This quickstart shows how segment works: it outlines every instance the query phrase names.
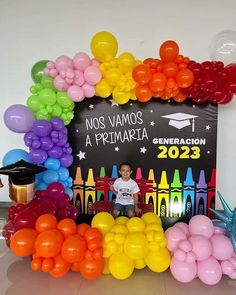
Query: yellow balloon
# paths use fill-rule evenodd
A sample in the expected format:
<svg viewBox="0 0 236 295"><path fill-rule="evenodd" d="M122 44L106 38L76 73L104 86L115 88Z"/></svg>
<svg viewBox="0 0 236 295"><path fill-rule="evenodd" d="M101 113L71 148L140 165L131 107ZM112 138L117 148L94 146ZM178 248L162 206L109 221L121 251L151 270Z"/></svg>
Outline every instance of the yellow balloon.
<svg viewBox="0 0 236 295"><path fill-rule="evenodd" d="M122 224L116 224L112 227L111 232L117 233L126 234L127 234L128 231L126 226Z"/></svg>
<svg viewBox="0 0 236 295"><path fill-rule="evenodd" d="M111 240L114 240L115 234L111 232L109 232L105 234L104 241L107 242Z"/></svg>
<svg viewBox="0 0 236 295"><path fill-rule="evenodd" d="M128 223L129 218L125 216L119 216L119 217L115 219L115 223L117 224L126 225L127 221Z"/></svg>
<svg viewBox="0 0 236 295"><path fill-rule="evenodd" d="M144 259L137 259L139 260L135 260L134 265L135 268L138 269L142 269L146 267L146 264Z"/></svg>
<svg viewBox="0 0 236 295"><path fill-rule="evenodd" d="M148 212L144 214L143 213L142 217L141 217L145 224L156 223L161 224L161 220L159 216L152 212Z"/></svg>
<svg viewBox="0 0 236 295"><path fill-rule="evenodd" d="M153 231L164 232L163 228L162 228L161 224L155 223L151 223L147 224L145 228L145 232Z"/></svg>
<svg viewBox="0 0 236 295"><path fill-rule="evenodd" d="M154 241L152 241L148 243L148 249L151 251L158 252L160 250L160 246L158 242Z"/></svg>
<svg viewBox="0 0 236 295"><path fill-rule="evenodd" d="M105 248L107 251L107 252L112 254L117 252L119 248L119 246L117 242L113 240L114 241L110 241L105 244Z"/></svg>
<svg viewBox="0 0 236 295"><path fill-rule="evenodd" d="M110 274L109 265L109 258L105 258L104 261L103 275L104 273L105 275Z"/></svg>
<svg viewBox="0 0 236 295"><path fill-rule="evenodd" d="M129 233L126 238L124 245L124 251L127 256L135 260L140 259L142 259L147 255L148 251L148 243L146 237L143 233L137 232L133 233Z"/></svg>
<svg viewBox="0 0 236 295"><path fill-rule="evenodd" d="M138 217L133 217L129 219L127 223L127 227L129 232L140 232L144 231L145 227L145 225L142 219Z"/></svg>
<svg viewBox="0 0 236 295"><path fill-rule="evenodd" d="M98 61L103 62L108 61L112 59L116 56L118 48L118 44L116 38L109 32L103 31L95 34L92 39L90 44L91 50L94 56Z"/></svg>
<svg viewBox="0 0 236 295"><path fill-rule="evenodd" d="M124 52L126 53L122 53L118 58L118 66L122 73L126 73L132 70L135 65L135 60L134 56L130 53L128 52Z"/></svg>
<svg viewBox="0 0 236 295"><path fill-rule="evenodd" d="M134 261L128 257L128 256L123 253L116 253L112 255L109 260L109 268L112 275L114 277L121 280L126 279L131 276L134 270Z"/></svg>
<svg viewBox="0 0 236 295"><path fill-rule="evenodd" d="M106 98L110 96L112 92L112 88L111 87L107 82L105 79L102 79L96 86L95 88L96 92L96 93L99 97Z"/></svg>
<svg viewBox="0 0 236 295"><path fill-rule="evenodd" d="M110 231L112 227L115 223L114 219L112 215L106 212L100 212L95 215L92 220L91 226L99 229L103 234L104 235Z"/></svg>
<svg viewBox="0 0 236 295"><path fill-rule="evenodd" d="M126 104L129 100L131 98L131 94L130 91L127 92L119 90L119 88L114 88L114 89L112 93L112 94L114 101L118 103L119 104Z"/></svg>
<svg viewBox="0 0 236 295"><path fill-rule="evenodd" d="M117 68L112 68L107 71L106 70L105 77L105 78L108 84L113 87L117 86L118 83L120 79L122 74L120 70Z"/></svg>
<svg viewBox="0 0 236 295"><path fill-rule="evenodd" d="M160 248L160 250L158 251L150 251L146 257L145 256L145 261L147 265L152 271L157 272L162 272L166 270L169 267L171 258L170 255L169 251L165 248Z"/></svg>

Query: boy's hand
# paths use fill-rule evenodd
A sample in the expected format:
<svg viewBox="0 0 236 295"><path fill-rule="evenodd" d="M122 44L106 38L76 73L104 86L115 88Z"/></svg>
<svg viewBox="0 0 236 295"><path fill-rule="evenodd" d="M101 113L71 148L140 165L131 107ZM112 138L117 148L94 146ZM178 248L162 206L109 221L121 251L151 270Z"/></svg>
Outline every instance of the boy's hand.
<svg viewBox="0 0 236 295"><path fill-rule="evenodd" d="M135 204L135 212L136 214L140 214L142 210L140 209L139 208L137 204Z"/></svg>
<svg viewBox="0 0 236 295"><path fill-rule="evenodd" d="M111 183L109 188L111 189L109 190L113 192L114 190L114 187Z"/></svg>

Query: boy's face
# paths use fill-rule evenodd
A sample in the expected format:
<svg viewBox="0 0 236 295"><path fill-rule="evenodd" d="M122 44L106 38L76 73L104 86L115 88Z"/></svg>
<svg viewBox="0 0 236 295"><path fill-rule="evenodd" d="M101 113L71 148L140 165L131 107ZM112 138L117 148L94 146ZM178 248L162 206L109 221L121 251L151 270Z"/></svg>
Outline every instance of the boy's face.
<svg viewBox="0 0 236 295"><path fill-rule="evenodd" d="M119 171L120 175L121 175L122 179L128 180L129 179L132 172L131 168L129 167L131 166L126 165L122 165L122 166Z"/></svg>

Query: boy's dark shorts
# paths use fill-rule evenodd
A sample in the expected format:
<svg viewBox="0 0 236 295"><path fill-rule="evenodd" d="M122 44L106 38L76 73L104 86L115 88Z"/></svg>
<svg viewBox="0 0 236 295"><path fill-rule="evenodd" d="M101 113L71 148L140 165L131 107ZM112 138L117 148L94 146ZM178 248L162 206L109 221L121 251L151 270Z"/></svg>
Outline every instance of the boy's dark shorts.
<svg viewBox="0 0 236 295"><path fill-rule="evenodd" d="M128 212L129 211L135 211L135 206L131 204L127 205L123 205L118 203L115 203L113 211L114 210L116 210L122 213L126 212L127 214Z"/></svg>

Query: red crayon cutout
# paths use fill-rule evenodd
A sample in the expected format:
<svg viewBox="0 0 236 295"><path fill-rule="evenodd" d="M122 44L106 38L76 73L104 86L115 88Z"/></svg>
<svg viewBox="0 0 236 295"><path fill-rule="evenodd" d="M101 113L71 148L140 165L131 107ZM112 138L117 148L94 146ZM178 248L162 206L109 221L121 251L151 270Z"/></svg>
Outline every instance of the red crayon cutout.
<svg viewBox="0 0 236 295"><path fill-rule="evenodd" d="M212 171L210 182L208 184L208 193L207 212L207 216L211 218L215 217L213 213L209 208L215 209L215 195L216 177L216 168L213 168Z"/></svg>

